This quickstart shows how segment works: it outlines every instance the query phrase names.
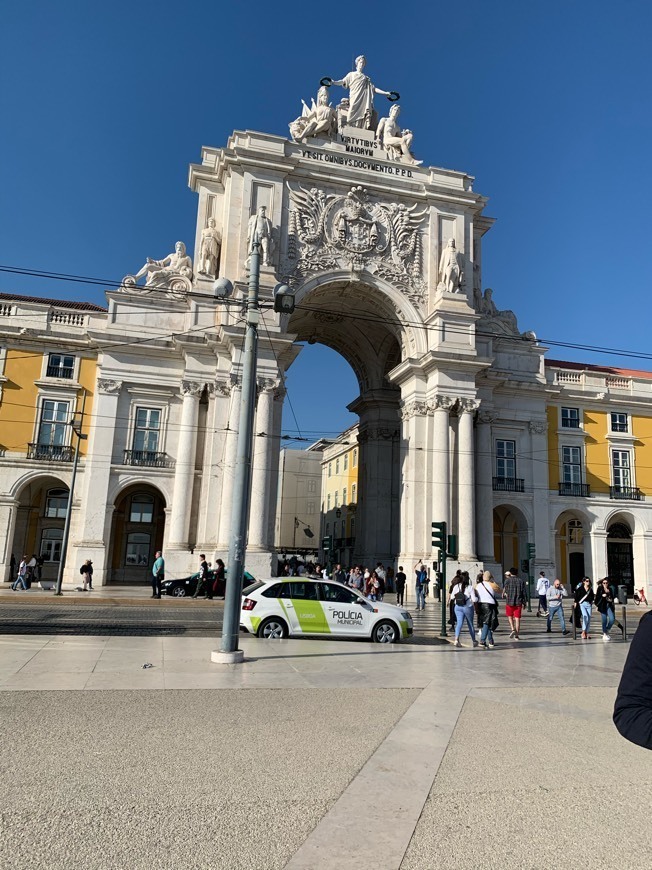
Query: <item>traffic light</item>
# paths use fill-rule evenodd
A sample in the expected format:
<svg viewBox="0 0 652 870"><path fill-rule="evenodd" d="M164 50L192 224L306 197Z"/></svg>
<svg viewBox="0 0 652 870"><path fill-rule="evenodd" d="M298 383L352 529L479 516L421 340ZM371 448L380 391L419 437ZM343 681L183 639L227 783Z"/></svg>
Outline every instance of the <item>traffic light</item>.
<svg viewBox="0 0 652 870"><path fill-rule="evenodd" d="M446 522L432 522L432 547L446 553L447 549L447 526Z"/></svg>
<svg viewBox="0 0 652 870"><path fill-rule="evenodd" d="M458 557L458 552L457 535L452 534L447 536L447 553L448 557L456 561Z"/></svg>
<svg viewBox="0 0 652 870"><path fill-rule="evenodd" d="M535 544L529 543L527 546L527 556L528 560L533 560L535 557L536 552L535 548Z"/></svg>

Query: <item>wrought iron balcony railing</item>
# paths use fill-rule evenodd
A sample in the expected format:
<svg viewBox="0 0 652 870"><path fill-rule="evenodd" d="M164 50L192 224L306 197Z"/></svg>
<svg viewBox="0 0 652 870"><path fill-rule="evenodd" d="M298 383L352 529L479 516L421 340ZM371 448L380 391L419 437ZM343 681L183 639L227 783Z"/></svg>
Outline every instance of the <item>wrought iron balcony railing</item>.
<svg viewBox="0 0 652 870"><path fill-rule="evenodd" d="M558 493L563 496L586 497L590 496L590 484L559 482L558 487Z"/></svg>
<svg viewBox="0 0 652 870"><path fill-rule="evenodd" d="M493 477L493 491L524 492L524 479L520 479L507 477Z"/></svg>
<svg viewBox="0 0 652 870"><path fill-rule="evenodd" d="M46 461L55 461L72 462L74 451L71 446L67 446L47 444L32 443L28 444L27 458Z"/></svg>
<svg viewBox="0 0 652 870"><path fill-rule="evenodd" d="M610 486L610 498L614 499L633 500L641 501L643 497L641 490L637 487L620 486Z"/></svg>
<svg viewBox="0 0 652 870"><path fill-rule="evenodd" d="M124 465L140 466L164 468L170 467L172 463L171 458L164 452L159 452L140 450L125 450L123 460Z"/></svg>
<svg viewBox="0 0 652 870"><path fill-rule="evenodd" d="M48 365L46 371L46 376L50 377L66 379L72 379L74 374L74 368L72 367Z"/></svg>

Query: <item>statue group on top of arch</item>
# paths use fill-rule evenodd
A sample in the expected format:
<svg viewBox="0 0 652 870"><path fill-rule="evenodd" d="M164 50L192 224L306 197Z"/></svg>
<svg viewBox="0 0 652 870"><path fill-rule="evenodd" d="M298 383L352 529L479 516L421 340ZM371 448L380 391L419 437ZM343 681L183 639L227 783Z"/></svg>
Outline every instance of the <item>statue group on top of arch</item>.
<svg viewBox="0 0 652 870"><path fill-rule="evenodd" d="M289 124L291 136L298 143L316 137L332 138L339 128L351 127L374 132L379 146L384 150L388 159L419 166L422 161L416 160L411 150L413 135L411 130L401 128L398 123L400 107L394 103L399 97L398 92L378 89L364 72L367 58L362 55L356 57L355 68L339 81L326 77L322 81L316 100L312 100L310 108L303 100L302 115ZM379 119L374 106L375 94L385 95L393 104L387 116ZM329 102L329 90L330 86L340 86L349 90L349 98L343 98L335 110Z"/></svg>
<svg viewBox="0 0 652 870"><path fill-rule="evenodd" d="M135 275L128 275L123 279L121 289L125 290L147 292L151 290L160 290L165 291L172 295L184 294L192 289L193 270L192 259L187 254L185 244L181 241L176 241L175 250L159 261L148 257L145 263ZM138 285L138 281L145 276L145 283L144 287Z"/></svg>

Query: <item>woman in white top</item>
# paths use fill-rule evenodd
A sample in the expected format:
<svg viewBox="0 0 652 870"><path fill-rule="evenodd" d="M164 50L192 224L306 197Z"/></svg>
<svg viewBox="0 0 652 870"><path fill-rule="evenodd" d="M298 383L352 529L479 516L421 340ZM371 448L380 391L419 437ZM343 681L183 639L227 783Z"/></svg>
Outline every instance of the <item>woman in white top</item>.
<svg viewBox="0 0 652 870"><path fill-rule="evenodd" d="M473 625L474 605L477 597L470 581L468 572L462 572L461 579L451 588L450 598L454 603L456 620L454 645L461 648L461 643L459 638L464 622L467 623L474 647L478 646L475 636L475 630Z"/></svg>
<svg viewBox="0 0 652 870"><path fill-rule="evenodd" d="M493 632L498 625L498 600L499 588L495 583L493 576L488 570L478 575L475 591L478 602L478 626L481 630L480 645L485 648L494 648Z"/></svg>

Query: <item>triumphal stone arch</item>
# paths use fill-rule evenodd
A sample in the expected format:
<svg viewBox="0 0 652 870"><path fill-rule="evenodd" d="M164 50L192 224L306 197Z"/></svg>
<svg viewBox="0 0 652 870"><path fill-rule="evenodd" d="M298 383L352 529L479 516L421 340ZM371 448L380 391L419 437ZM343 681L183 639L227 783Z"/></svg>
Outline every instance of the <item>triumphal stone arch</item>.
<svg viewBox="0 0 652 870"><path fill-rule="evenodd" d="M467 173L423 165L413 154L419 137L399 125L397 93L376 88L364 71L366 60L356 60L356 70L339 80L324 78L310 106L304 102L301 115L289 123L291 138L249 131L235 131L224 148L203 147L201 164L190 166L189 185L200 195L194 261L199 261L207 227L216 227L221 239L219 274L235 281L234 299L246 295L249 223L262 209L269 223L269 244L261 274L261 302L271 302L274 285L282 279L296 291L297 310L291 315L275 315L268 305L260 329L258 401L248 565L268 568L271 563L276 471L281 419L282 375L298 354L297 341L322 342L345 356L358 378L360 393L349 409L359 415L360 464L357 555L363 561L398 559L406 565L431 554L431 521L444 519L458 536L460 562L472 566L492 551L491 507L477 528L474 428L480 402L477 381L490 362L477 346L476 325L492 302L481 294L481 241L493 221L484 215L486 199L474 190L474 179ZM217 309L221 342L219 368L228 373L228 396L238 389L241 336L240 309L231 303ZM229 402L217 546L224 547L229 537L230 471L234 464L237 403ZM209 298L213 290L209 274L196 275L195 290ZM507 320L500 327L514 332Z"/></svg>

